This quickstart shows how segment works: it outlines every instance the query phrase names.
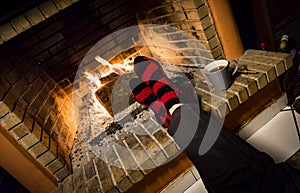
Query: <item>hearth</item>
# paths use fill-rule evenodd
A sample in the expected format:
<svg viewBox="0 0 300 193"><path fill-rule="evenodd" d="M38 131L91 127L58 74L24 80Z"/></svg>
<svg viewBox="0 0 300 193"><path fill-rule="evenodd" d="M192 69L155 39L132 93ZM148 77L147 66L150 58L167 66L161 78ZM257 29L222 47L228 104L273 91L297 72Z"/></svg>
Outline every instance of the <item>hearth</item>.
<svg viewBox="0 0 300 193"><path fill-rule="evenodd" d="M53 185L59 184L58 193L62 185L67 184L77 191L81 190L98 191L97 187L102 191L125 191L141 180L154 169L180 153L179 149L167 132L156 123L152 113L134 101L129 92L128 80L133 77L132 62L136 56L143 55L159 60L172 80L178 83L192 82L196 86L195 76L202 78L201 73L194 73L200 68L212 60L226 58L209 5L206 0L196 1L192 0L160 1L97 1L93 0L83 1L74 0L70 1L48 0L28 10L0 27L1 73L0 117L1 127L10 136L10 140L16 143L15 147L24 153ZM27 182L27 188L37 192L44 187L35 187L36 181ZM209 96L202 104L209 110ZM22 171L16 173L22 176Z"/></svg>

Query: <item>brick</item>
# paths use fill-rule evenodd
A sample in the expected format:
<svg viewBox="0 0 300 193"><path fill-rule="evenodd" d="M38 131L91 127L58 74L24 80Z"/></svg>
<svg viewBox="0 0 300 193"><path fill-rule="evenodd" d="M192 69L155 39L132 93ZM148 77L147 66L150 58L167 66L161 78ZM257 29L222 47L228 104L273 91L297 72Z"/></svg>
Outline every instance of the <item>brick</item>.
<svg viewBox="0 0 300 193"><path fill-rule="evenodd" d="M49 150L56 158L58 154L58 146L56 141L52 138L50 138L50 146Z"/></svg>
<svg viewBox="0 0 300 193"><path fill-rule="evenodd" d="M105 14L112 11L114 9L118 7L122 7L121 6L124 2L125 1L117 0L113 0L111 1L108 3L107 3L101 7L100 8L101 13L104 14Z"/></svg>
<svg viewBox="0 0 300 193"><path fill-rule="evenodd" d="M198 8L198 12L200 19L202 19L207 16L209 16L209 11L210 13L208 6L203 4L202 6Z"/></svg>
<svg viewBox="0 0 300 193"><path fill-rule="evenodd" d="M244 55L266 55L267 53L267 51L262 50L248 49L249 50L245 50Z"/></svg>
<svg viewBox="0 0 300 193"><path fill-rule="evenodd" d="M37 33L37 37L42 40L43 40L54 34L59 32L60 31L64 30L64 27L67 27L67 24L64 23L63 20L59 20L55 22L50 24L45 28L40 29Z"/></svg>
<svg viewBox="0 0 300 193"><path fill-rule="evenodd" d="M40 141L42 137L42 133L43 129L39 124L35 122L33 127L32 134L34 134Z"/></svg>
<svg viewBox="0 0 300 193"><path fill-rule="evenodd" d="M218 46L221 46L220 42L217 36L216 36L212 38L208 41L208 42L210 49L213 49Z"/></svg>
<svg viewBox="0 0 300 193"><path fill-rule="evenodd" d="M45 17L48 18L55 14L59 11L58 9L53 2L49 0L50 1L47 1L39 5L39 7Z"/></svg>
<svg viewBox="0 0 300 193"><path fill-rule="evenodd" d="M229 109L228 107L225 99L217 97L218 96L211 95L210 91L204 90L200 88L196 88L196 92L198 96L200 96L202 104L203 104L203 109L206 111L210 111L214 110L222 117L226 115L229 111Z"/></svg>
<svg viewBox="0 0 300 193"><path fill-rule="evenodd" d="M292 58L291 54L278 52L269 52L261 50L247 49L249 50L246 50L244 54L247 55L254 55L265 56L278 58L284 60L284 62L286 70L290 68L293 64Z"/></svg>
<svg viewBox="0 0 300 193"><path fill-rule="evenodd" d="M63 189L62 191L62 183L58 183L57 188L53 193L62 193Z"/></svg>
<svg viewBox="0 0 300 193"><path fill-rule="evenodd" d="M43 88L41 89L40 94L41 98L43 98L45 100L51 95L53 94L53 90L55 86L56 83L52 80L48 81L47 83L45 83Z"/></svg>
<svg viewBox="0 0 300 193"><path fill-rule="evenodd" d="M164 148L166 146L173 141L172 140L170 137L164 130L161 129L159 130L153 134L153 135Z"/></svg>
<svg viewBox="0 0 300 193"><path fill-rule="evenodd" d="M204 31L204 28L201 22L197 21L193 21L189 20L188 21L180 23L180 29L183 30L187 31L191 30L195 30Z"/></svg>
<svg viewBox="0 0 300 193"><path fill-rule="evenodd" d="M150 173L150 172L154 170L154 168L156 168L155 164L154 163L151 159L149 159L145 160L142 164L141 162L140 167L141 168L144 175L146 175Z"/></svg>
<svg viewBox="0 0 300 193"><path fill-rule="evenodd" d="M52 152L48 151L46 152L37 158L38 162L39 160L43 166L45 166L55 159L55 157Z"/></svg>
<svg viewBox="0 0 300 193"><path fill-rule="evenodd" d="M7 81L8 80L11 84L17 83L16 82L22 78L24 79L23 76L30 68L28 67L30 67L28 63L24 62L22 63L21 64L17 66L12 70L8 73L7 73L5 77Z"/></svg>
<svg viewBox="0 0 300 193"><path fill-rule="evenodd" d="M29 106L27 112L29 114L34 116L35 117L39 111L42 106L43 106L44 100L38 95L34 100Z"/></svg>
<svg viewBox="0 0 300 193"><path fill-rule="evenodd" d="M41 143L47 147L48 148L50 148L50 138L49 134L47 134L43 129L42 134Z"/></svg>
<svg viewBox="0 0 300 193"><path fill-rule="evenodd" d="M204 30L204 32L206 36L207 39L209 39L217 35L216 33L216 29L214 25Z"/></svg>
<svg viewBox="0 0 300 193"><path fill-rule="evenodd" d="M73 179L72 175L70 175L64 179L62 183L63 184L62 191L63 189L63 193L72 193L73 191L73 182L72 184Z"/></svg>
<svg viewBox="0 0 300 193"><path fill-rule="evenodd" d="M103 191L106 192L111 189L113 189L113 183L111 178L111 174L109 169L107 165L104 161L100 159L96 159L95 162L95 163L97 167L99 177L102 187Z"/></svg>
<svg viewBox="0 0 300 193"><path fill-rule="evenodd" d="M66 8L73 4L73 1L69 0L53 0L53 1L57 7L61 10Z"/></svg>
<svg viewBox="0 0 300 193"><path fill-rule="evenodd" d="M102 192L102 191L99 184L98 178L96 176L92 178L93 179L88 180L87 184L87 188L89 193L95 193Z"/></svg>
<svg viewBox="0 0 300 193"><path fill-rule="evenodd" d="M35 119L35 123L36 123L43 126L44 128L45 119L38 115L37 115L33 118Z"/></svg>
<svg viewBox="0 0 300 193"><path fill-rule="evenodd" d="M145 148L147 152L148 150L150 154L150 156L154 161L157 166L161 165L162 163L166 161L166 157L163 152L162 152L160 148L150 136L142 135L144 136L138 136L139 139Z"/></svg>
<svg viewBox="0 0 300 193"><path fill-rule="evenodd" d="M197 8L197 6L200 4L196 3L198 4L194 4L198 1L190 0L184 0L186 1L181 1L181 5L184 10L192 9Z"/></svg>
<svg viewBox="0 0 300 193"><path fill-rule="evenodd" d="M123 169L120 168L116 166L115 165L119 165L121 164L117 163L113 163L116 164L114 165L110 165L110 167L109 165L113 177L116 183L116 186L121 192L125 192L133 186L133 185L126 176L126 175Z"/></svg>
<svg viewBox="0 0 300 193"><path fill-rule="evenodd" d="M285 72L285 68L283 60L275 58L267 57L256 55L244 55L240 57L241 60L251 62L257 64L261 64L274 67L276 71L276 75L279 76Z"/></svg>
<svg viewBox="0 0 300 193"><path fill-rule="evenodd" d="M212 55L214 59L215 57L215 59L223 55L223 50L221 46L219 46L217 47L210 51L212 51Z"/></svg>
<svg viewBox="0 0 300 193"><path fill-rule="evenodd" d="M273 66L271 66L260 64L250 62L239 59L238 62L241 67L245 66L248 70L253 70L253 71L265 74L267 78L267 81L270 82L276 78L277 77L275 69Z"/></svg>
<svg viewBox="0 0 300 193"><path fill-rule="evenodd" d="M123 149L125 148L121 146L115 146L116 151L117 151L121 161L124 167L125 168L128 175L128 177L131 182L132 183L136 183L143 179L143 175L141 171L140 171L138 166L132 156L130 152L131 151L127 149Z"/></svg>
<svg viewBox="0 0 300 193"><path fill-rule="evenodd" d="M20 97L17 102L15 108L13 112L17 115L16 116L20 117L23 121L24 119L25 113L28 106L28 103L21 97Z"/></svg>
<svg viewBox="0 0 300 193"><path fill-rule="evenodd" d="M62 128L62 118L61 120L60 115L57 120L53 125L51 131L57 135L61 132Z"/></svg>
<svg viewBox="0 0 300 193"><path fill-rule="evenodd" d="M260 89L261 89L267 85L268 83L267 79L265 74L261 73L256 73L258 74L246 74L248 75L243 74L240 76L245 77L255 80L259 90Z"/></svg>
<svg viewBox="0 0 300 193"><path fill-rule="evenodd" d="M232 93L236 95L238 98L240 103L242 103L246 101L249 97L247 90L245 87L238 84L233 83L228 89L227 91Z"/></svg>
<svg viewBox="0 0 300 193"><path fill-rule="evenodd" d="M36 7L30 10L25 13L26 19L27 17L31 25L35 25L45 20L45 17L40 10Z"/></svg>
<svg viewBox="0 0 300 193"><path fill-rule="evenodd" d="M257 87L256 81L250 78L248 78L244 76L240 76L235 79L235 83L239 84L247 88L247 89L249 96L251 96L255 94L258 90L258 85Z"/></svg>
<svg viewBox="0 0 300 193"><path fill-rule="evenodd" d="M165 147L166 154L167 152L168 157L172 157L180 152L180 151L177 145L173 142L169 144Z"/></svg>
<svg viewBox="0 0 300 193"><path fill-rule="evenodd" d="M14 68L14 64L8 59L5 59L1 61L0 76L1 78L7 73Z"/></svg>
<svg viewBox="0 0 300 193"><path fill-rule="evenodd" d="M18 140L23 137L31 131L23 124L25 123L21 123L19 124L12 129L11 132L15 138L16 139Z"/></svg>
<svg viewBox="0 0 300 193"><path fill-rule="evenodd" d="M120 17L121 13L121 10L120 9L116 9L112 11L107 13L107 14L102 17L101 18L104 23L108 23L117 18Z"/></svg>
<svg viewBox="0 0 300 193"><path fill-rule="evenodd" d="M46 50L40 53L34 57L33 56L33 60L40 64L41 64L45 61L49 60L52 56L52 54L48 51L50 50Z"/></svg>
<svg viewBox="0 0 300 193"><path fill-rule="evenodd" d="M63 127L61 133L59 134L59 138L58 142L62 144L63 142L64 146L67 142L68 144L67 138L69 130L69 127L65 124L63 124Z"/></svg>
<svg viewBox="0 0 300 193"><path fill-rule="evenodd" d="M203 17L205 18L201 19L201 25L202 25L204 30L212 26L213 25L213 21L211 17L210 16L206 16L208 17Z"/></svg>
<svg viewBox="0 0 300 193"><path fill-rule="evenodd" d="M48 169L53 173L57 172L59 170L64 166L61 162L60 160L56 159L54 160L45 167Z"/></svg>
<svg viewBox="0 0 300 193"><path fill-rule="evenodd" d="M203 90L208 91L210 90L210 86L209 88L210 84L209 85L208 80L204 77L202 73L198 73L200 74L195 74L194 76L194 80L195 84L194 82L195 88L197 88Z"/></svg>
<svg viewBox="0 0 300 193"><path fill-rule="evenodd" d="M48 124L52 124L56 121L57 117L56 113L52 110L53 105L53 101L52 97L50 97L45 101L43 102L45 103L40 104L42 107L38 114L39 114L39 116L45 120L49 118L47 117L50 117L50 120L48 120L52 122Z"/></svg>
<svg viewBox="0 0 300 193"><path fill-rule="evenodd" d="M239 104L238 97L232 93L228 92L217 91L214 91L210 93L215 96L220 98L225 99L226 102L228 106L230 111L234 110L235 108L239 106Z"/></svg>
<svg viewBox="0 0 300 193"><path fill-rule="evenodd" d="M29 22L25 17L26 16L22 15L17 17L11 21L11 24L18 33L21 33L25 31L31 27L30 23Z"/></svg>
<svg viewBox="0 0 300 193"><path fill-rule="evenodd" d="M23 98L26 102L30 104L34 102L34 101L38 96L39 92L41 92L41 90L44 85L44 83L39 79L37 79L25 92L23 96Z"/></svg>
<svg viewBox="0 0 300 193"><path fill-rule="evenodd" d="M20 140L21 143L25 149L27 149L34 145L35 144L39 142L39 139L33 134L30 133L28 134L22 138Z"/></svg>
<svg viewBox="0 0 300 193"><path fill-rule="evenodd" d="M17 117L14 113L9 113L7 114L3 117L0 119L0 123L1 127L8 130L12 128L14 126L20 123L21 121L21 119Z"/></svg>
<svg viewBox="0 0 300 193"><path fill-rule="evenodd" d="M128 148L132 149L132 151L131 151L137 163L141 168L143 173L146 174L151 171L148 169L152 168L151 169L155 168L155 166L153 162L149 157L148 155L144 150L142 146L141 146L133 135L127 135L129 136L125 137L125 142Z"/></svg>
<svg viewBox="0 0 300 193"><path fill-rule="evenodd" d="M158 124L155 119L149 119L144 122L143 123L144 127L147 131L147 132L151 133L153 133L159 129L160 127L159 128ZM143 133L147 133L146 132L145 130ZM138 134L140 133L135 133Z"/></svg>
<svg viewBox="0 0 300 193"><path fill-rule="evenodd" d="M18 34L8 22L7 24L5 24L1 26L0 27L0 37L3 41L7 41L16 36L17 34L18 36Z"/></svg>
<svg viewBox="0 0 300 193"><path fill-rule="evenodd" d="M32 130L34 121L34 116L30 115L31 114L26 113L24 119L24 121L23 122L26 127L30 130Z"/></svg>
<svg viewBox="0 0 300 193"><path fill-rule="evenodd" d="M4 115L9 113L10 111L10 109L5 105L6 104L0 101L0 117L4 116Z"/></svg>
<svg viewBox="0 0 300 193"><path fill-rule="evenodd" d="M140 182L144 177L143 172L142 174L141 170L137 169L134 170L128 169L126 171L128 174L128 176L127 176L131 183L134 184Z"/></svg>
<svg viewBox="0 0 300 193"><path fill-rule="evenodd" d="M54 45L63 39L65 37L60 33L56 33L54 34L38 44L34 46L30 49L26 50L26 54L31 55L34 57L41 53L42 52L46 50L50 47Z"/></svg>
<svg viewBox="0 0 300 193"><path fill-rule="evenodd" d="M65 164L65 150L63 145L58 142L58 147L57 151L58 149L57 153L58 151L57 155L58 159L64 164Z"/></svg>
<svg viewBox="0 0 300 193"><path fill-rule="evenodd" d="M40 142L36 144L28 150L29 152L30 153L31 153L34 158L36 158L41 155L47 151L47 147L41 143Z"/></svg>
<svg viewBox="0 0 300 193"><path fill-rule="evenodd" d="M267 52L267 55L270 57L274 57L280 59L282 59L284 62L285 68L286 70L290 68L290 66L291 68L293 64L293 60L291 54L278 52Z"/></svg>
<svg viewBox="0 0 300 193"><path fill-rule="evenodd" d="M81 168L75 168L73 171L73 178L74 190L76 190L78 192L85 192L85 184L86 184L83 172L83 168L79 167ZM106 192L105 189L104 192Z"/></svg>
<svg viewBox="0 0 300 193"><path fill-rule="evenodd" d="M63 168L56 172L55 174L56 178L60 181L64 180L66 177L70 175L70 171L66 168L68 167L63 167Z"/></svg>
<svg viewBox="0 0 300 193"><path fill-rule="evenodd" d="M207 93L208 92L200 88L197 88L196 86L196 93L201 102L201 106L204 111L208 111L208 112L215 108L216 108L218 107L213 107L211 104L211 96Z"/></svg>
<svg viewBox="0 0 300 193"><path fill-rule="evenodd" d="M87 180L88 180L95 176L96 175L94 167L93 162L89 161L91 162L88 162L88 163L84 165L85 172Z"/></svg>
<svg viewBox="0 0 300 193"><path fill-rule="evenodd" d="M192 20L200 20L200 17L197 11L197 9L190 9L192 10L188 10L184 11L185 15L186 13L187 19Z"/></svg>
<svg viewBox="0 0 300 193"><path fill-rule="evenodd" d="M17 102L23 93L25 89L29 86L28 82L22 78L23 79L19 80L15 85L14 84L8 92L3 101L12 111L14 109ZM23 102L24 104L24 101Z"/></svg>
<svg viewBox="0 0 300 193"><path fill-rule="evenodd" d="M35 65L36 66L34 66L25 74L25 78L31 83L35 80L36 80L36 79L40 74L42 70L41 68ZM39 89L41 88L36 88Z"/></svg>

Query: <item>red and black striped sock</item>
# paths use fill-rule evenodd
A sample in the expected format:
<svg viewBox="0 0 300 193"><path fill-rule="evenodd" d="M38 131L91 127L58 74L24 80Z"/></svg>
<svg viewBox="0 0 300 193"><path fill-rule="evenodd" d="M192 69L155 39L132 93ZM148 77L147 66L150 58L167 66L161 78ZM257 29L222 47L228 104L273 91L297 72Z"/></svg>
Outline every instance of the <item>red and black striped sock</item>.
<svg viewBox="0 0 300 193"><path fill-rule="evenodd" d="M172 106L176 104L179 104L180 102L178 95L169 85L164 82L158 81L151 81L153 91L157 97L158 97L160 102L164 105L168 113L170 114L170 111L169 111Z"/></svg>
<svg viewBox="0 0 300 193"><path fill-rule="evenodd" d="M171 117L163 103L159 101L159 99L157 95L156 95L151 87L140 79L138 78L134 78L130 80L129 85L133 96L136 100L136 101L149 108L153 110L157 121L164 127L168 127L170 120Z"/></svg>
<svg viewBox="0 0 300 193"><path fill-rule="evenodd" d="M134 70L135 74L139 77L152 88L153 88L153 82L159 81L164 83L168 85L173 89L179 94L183 96L185 96L185 95L182 90L175 86L165 73L160 63L157 61L153 59L149 58L145 56L137 56L134 60Z"/></svg>

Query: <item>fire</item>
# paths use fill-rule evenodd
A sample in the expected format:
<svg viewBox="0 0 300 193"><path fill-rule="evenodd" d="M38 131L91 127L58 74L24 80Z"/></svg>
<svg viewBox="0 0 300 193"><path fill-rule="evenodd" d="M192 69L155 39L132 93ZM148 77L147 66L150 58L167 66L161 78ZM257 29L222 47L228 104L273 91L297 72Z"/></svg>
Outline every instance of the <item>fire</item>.
<svg viewBox="0 0 300 193"><path fill-rule="evenodd" d="M115 73L119 75L121 75L125 73L133 70L133 66L129 64L133 63L133 60L124 60L124 63L122 64L118 63L116 64L112 64L98 55L95 58L96 61L100 63L104 68L102 68L107 70L103 70L99 73L89 72L88 71L84 72L84 73L89 81L89 85L93 87L94 88L91 88L93 91L98 89L104 84L102 84L100 79L108 76L113 73Z"/></svg>
<svg viewBox="0 0 300 193"><path fill-rule="evenodd" d="M128 64L133 62L131 60L127 61L126 59L124 62L124 64L115 64L113 65L109 62L98 55L95 58L97 62L98 62L105 67L108 67L109 69L109 71L101 75L101 78L107 76L112 73L114 72L119 75L121 75L128 71L129 71L133 70L133 66L131 66Z"/></svg>
<svg viewBox="0 0 300 193"><path fill-rule="evenodd" d="M124 64L112 64L98 55L94 59L101 64L103 66L102 71L97 73L89 71L85 71L84 73L85 77L89 80L88 84L90 87L92 97L90 102L93 104L95 110L99 115L107 117L111 117L109 113L106 110L103 105L100 104L95 95L96 91L104 85L105 84L101 83L101 78L107 77L108 76L113 73L115 73L119 75L119 76L127 72L129 72L133 70L133 65L129 65L133 63L133 61L131 60L124 60Z"/></svg>

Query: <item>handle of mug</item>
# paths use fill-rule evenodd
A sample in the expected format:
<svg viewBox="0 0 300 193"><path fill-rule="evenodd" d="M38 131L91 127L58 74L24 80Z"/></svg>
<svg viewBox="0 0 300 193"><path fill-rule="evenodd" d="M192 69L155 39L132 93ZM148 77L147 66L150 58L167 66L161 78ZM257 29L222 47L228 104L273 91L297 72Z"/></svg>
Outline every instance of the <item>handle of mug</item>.
<svg viewBox="0 0 300 193"><path fill-rule="evenodd" d="M234 70L233 68L232 75L233 75L237 72L239 65L237 60L229 60L229 64L234 63L235 65Z"/></svg>

